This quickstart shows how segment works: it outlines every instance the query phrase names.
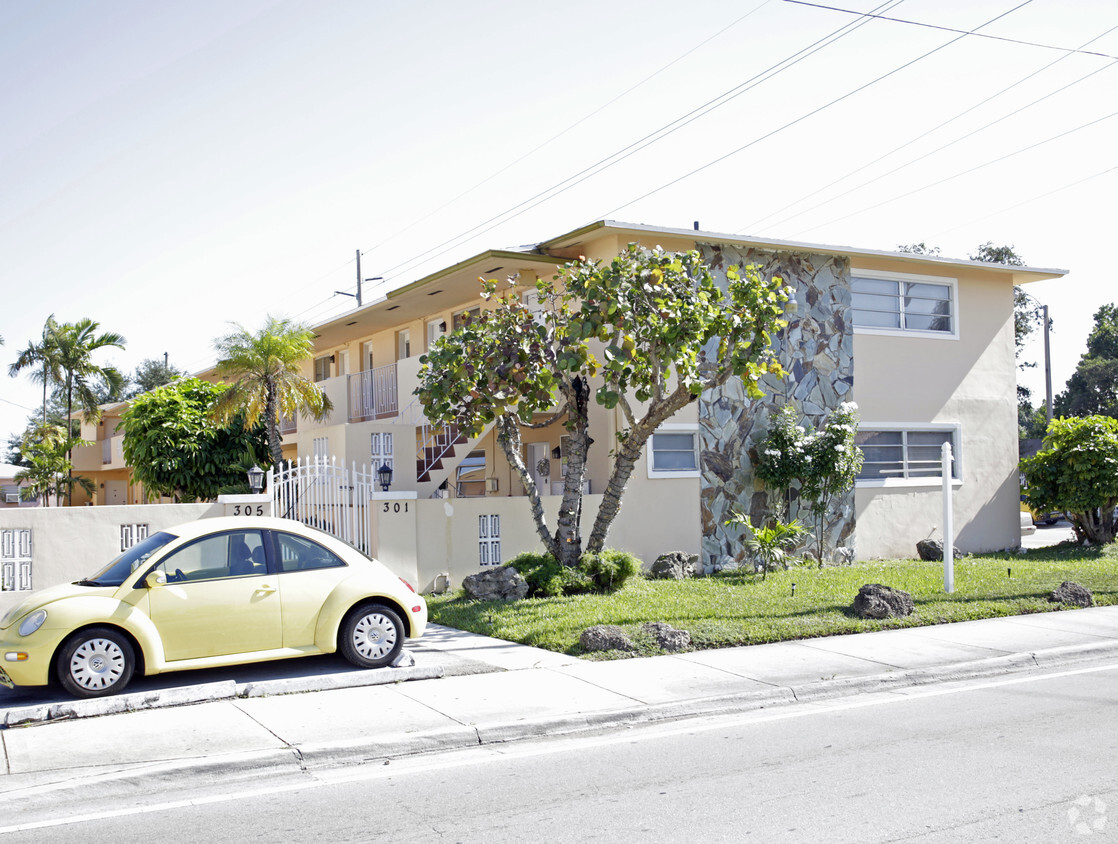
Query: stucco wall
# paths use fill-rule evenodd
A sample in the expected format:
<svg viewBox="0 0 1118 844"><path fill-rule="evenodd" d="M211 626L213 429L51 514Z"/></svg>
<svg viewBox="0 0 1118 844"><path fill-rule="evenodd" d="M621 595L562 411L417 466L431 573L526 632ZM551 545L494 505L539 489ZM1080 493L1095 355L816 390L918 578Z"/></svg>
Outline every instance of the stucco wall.
<svg viewBox="0 0 1118 844"><path fill-rule="evenodd" d="M986 277L962 268L954 277L958 279L959 313L959 339L944 339L856 334L855 342L858 382L855 393L864 425L916 425L927 423L958 426L960 439L957 450L960 474L954 497L955 545L966 552L1015 548L1020 543L1015 370L1012 287L1009 280ZM856 489L859 558L914 556L916 541L930 536L942 540L940 482L928 479L922 485L860 486Z"/></svg>
<svg viewBox="0 0 1118 844"><path fill-rule="evenodd" d="M32 586L34 590L79 579L93 573L121 553L121 525L146 524L150 533L201 518L225 514L223 505L214 504L172 504L55 508L24 508L0 511L0 529L28 529L32 530L33 579ZM28 592L0 592L0 614L23 599Z"/></svg>

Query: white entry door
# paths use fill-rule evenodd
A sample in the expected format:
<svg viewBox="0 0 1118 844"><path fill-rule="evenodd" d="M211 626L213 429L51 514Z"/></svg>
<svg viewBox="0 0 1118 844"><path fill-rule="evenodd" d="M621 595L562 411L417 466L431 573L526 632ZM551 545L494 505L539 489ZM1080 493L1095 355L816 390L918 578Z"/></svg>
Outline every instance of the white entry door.
<svg viewBox="0 0 1118 844"><path fill-rule="evenodd" d="M550 472L540 472L541 464L549 460L550 449L548 443L527 443L526 448L526 460L529 471L538 488L539 494L543 496L551 494L550 481Z"/></svg>

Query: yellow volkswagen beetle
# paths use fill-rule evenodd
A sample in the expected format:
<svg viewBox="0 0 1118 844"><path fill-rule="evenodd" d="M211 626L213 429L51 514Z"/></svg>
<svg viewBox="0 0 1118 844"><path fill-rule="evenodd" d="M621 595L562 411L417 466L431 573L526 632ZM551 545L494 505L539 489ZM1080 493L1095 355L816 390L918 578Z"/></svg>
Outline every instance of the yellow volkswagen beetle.
<svg viewBox="0 0 1118 844"><path fill-rule="evenodd" d="M366 669L390 664L399 654L405 639L422 636L428 619L425 601L401 578L337 538L294 521L275 518L212 518L186 524L148 536L89 578L35 592L0 619L0 684L10 687L47 685L54 678L74 696L93 697L121 691L136 672L146 675L340 651L351 663Z"/></svg>

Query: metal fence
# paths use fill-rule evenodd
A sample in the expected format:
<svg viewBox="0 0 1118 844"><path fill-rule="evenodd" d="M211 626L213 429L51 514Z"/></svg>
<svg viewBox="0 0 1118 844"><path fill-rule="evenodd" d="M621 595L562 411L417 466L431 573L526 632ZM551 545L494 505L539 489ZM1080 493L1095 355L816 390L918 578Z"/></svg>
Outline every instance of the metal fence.
<svg viewBox="0 0 1118 844"><path fill-rule="evenodd" d="M353 463L349 469L332 459L319 458L301 459L278 470L274 467L269 470L267 483L272 499L274 515L293 519L325 531L351 544L367 555L371 554L370 519L370 502L376 487L375 469Z"/></svg>

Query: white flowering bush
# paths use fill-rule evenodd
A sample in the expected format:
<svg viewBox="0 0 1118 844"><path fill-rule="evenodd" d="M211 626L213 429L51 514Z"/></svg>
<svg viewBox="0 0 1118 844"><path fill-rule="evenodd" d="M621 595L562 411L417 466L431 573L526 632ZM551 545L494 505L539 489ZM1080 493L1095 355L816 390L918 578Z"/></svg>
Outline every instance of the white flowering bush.
<svg viewBox="0 0 1118 844"><path fill-rule="evenodd" d="M820 563L824 558L824 521L833 501L852 487L862 464L863 456L855 441L859 419L857 405L852 402L845 402L833 411L821 430L809 433L798 421L799 414L793 406L785 406L773 419L769 432L756 449L757 457L754 469L756 477L779 496L777 510L781 512L789 490L794 483L799 483L801 498L807 500L816 525L817 552Z"/></svg>

